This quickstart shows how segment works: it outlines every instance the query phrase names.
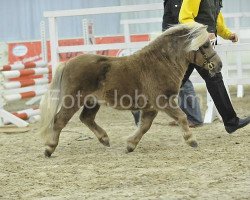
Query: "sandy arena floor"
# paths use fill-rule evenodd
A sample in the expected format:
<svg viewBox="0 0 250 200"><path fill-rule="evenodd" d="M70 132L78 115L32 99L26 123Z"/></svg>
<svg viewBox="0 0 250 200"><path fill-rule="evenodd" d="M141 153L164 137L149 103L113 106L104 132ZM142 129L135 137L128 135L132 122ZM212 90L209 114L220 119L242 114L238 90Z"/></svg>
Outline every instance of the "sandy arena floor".
<svg viewBox="0 0 250 200"><path fill-rule="evenodd" d="M167 126L171 119L162 112L158 115L151 129L143 138L135 152L129 154L125 153L127 138L135 129L130 112L123 112L104 107L98 114L97 120L108 133L111 141L111 148L103 147L95 137L78 119L78 114L74 117L63 131L59 145L52 157L48 159L43 156L44 149L42 141L36 133L38 128L37 124L32 125L30 132L10 134L0 133L0 199L47 199L51 200L66 199L116 199L165 199L169 200L182 199L220 199L224 200L233 199L250 199L250 126L240 130L236 134L229 135L225 131L222 123L218 121L193 130L199 143L199 147L195 150L186 145L183 140L180 128ZM242 117L250 115L250 88L247 89L244 99L237 99L233 89L232 97L237 113ZM205 108L205 102L203 102L203 112Z"/></svg>

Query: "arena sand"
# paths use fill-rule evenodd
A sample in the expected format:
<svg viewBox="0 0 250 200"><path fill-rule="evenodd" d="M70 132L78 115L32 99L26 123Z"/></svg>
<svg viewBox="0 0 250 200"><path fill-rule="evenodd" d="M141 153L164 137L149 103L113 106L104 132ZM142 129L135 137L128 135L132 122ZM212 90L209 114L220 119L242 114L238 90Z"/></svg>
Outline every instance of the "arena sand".
<svg viewBox="0 0 250 200"><path fill-rule="evenodd" d="M230 135L225 132L223 125L220 121L198 128L192 129L198 140L200 146L195 150L184 143L179 127L169 127L170 118L163 113L158 115L151 129L143 138L135 152L129 154L125 153L127 138L135 129L131 113L119 111L103 107L97 116L97 120L109 135L111 142L111 148L103 147L91 132L78 120L78 112L64 130L61 136L59 145L51 158L45 158L43 154L44 149L42 141L36 133L38 129L38 124L32 124L30 132L10 134L0 133L0 199L47 199L51 200L68 199L162 199L224 199L250 199L250 125L234 134ZM250 88L246 88L246 96L242 99L236 98L235 89L231 92L233 102L238 114L243 117L250 114ZM204 89L198 92L204 96ZM201 109L205 110L205 101Z"/></svg>

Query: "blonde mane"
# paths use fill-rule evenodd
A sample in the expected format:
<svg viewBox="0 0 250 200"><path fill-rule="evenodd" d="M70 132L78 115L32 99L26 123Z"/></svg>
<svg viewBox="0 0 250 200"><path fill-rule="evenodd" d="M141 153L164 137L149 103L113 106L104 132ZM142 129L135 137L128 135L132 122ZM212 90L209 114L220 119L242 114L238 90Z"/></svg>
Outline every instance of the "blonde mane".
<svg viewBox="0 0 250 200"><path fill-rule="evenodd" d="M206 42L208 38L207 26L201 24L196 22L189 22L191 23L181 24L175 25L165 31L162 35L163 36L175 34L177 32L186 29L184 30L188 30L188 34L182 35L184 36L182 37L187 36L187 46L185 50L187 51L191 51L196 50Z"/></svg>

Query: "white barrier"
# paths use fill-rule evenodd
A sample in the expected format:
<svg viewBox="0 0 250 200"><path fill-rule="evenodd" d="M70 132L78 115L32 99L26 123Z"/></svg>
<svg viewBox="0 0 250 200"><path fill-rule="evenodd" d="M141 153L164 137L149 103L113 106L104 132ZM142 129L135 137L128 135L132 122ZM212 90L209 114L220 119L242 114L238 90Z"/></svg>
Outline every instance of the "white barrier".
<svg viewBox="0 0 250 200"><path fill-rule="evenodd" d="M29 86L45 84L49 83L51 80L51 78L49 77L44 77L46 78L31 79L27 80L13 81L5 83L3 83L2 88L1 87L0 85L0 89L12 89L20 88Z"/></svg>
<svg viewBox="0 0 250 200"><path fill-rule="evenodd" d="M40 75L47 74L51 72L50 68L39 68L35 69L30 69L18 70L8 71L4 71L0 73L0 80L3 79L1 80L13 78L18 78L23 76L34 75Z"/></svg>
<svg viewBox="0 0 250 200"><path fill-rule="evenodd" d="M15 113L11 113L14 115L19 118L23 120L28 120L32 117L36 116L40 114L40 110L39 109L35 109L29 108L31 109L21 110L23 111L18 111ZM5 120L3 121L4 125L10 124L12 122Z"/></svg>
<svg viewBox="0 0 250 200"><path fill-rule="evenodd" d="M22 99L26 99L33 98L25 103L28 105L32 105L36 102L40 100L42 95L47 91L47 86L51 79L51 67L48 67L47 58L47 50L45 30L45 24L42 20L40 24L41 38L42 61L22 63L17 63L9 65L0 66L0 127L5 125L11 123L19 127L23 127L28 126L29 123L25 121L30 118L39 114L41 112L37 109L32 109L32 108L21 111L15 112L17 113L12 113L4 109L4 107L12 102L17 101ZM12 82L12 78L19 79Z"/></svg>
<svg viewBox="0 0 250 200"><path fill-rule="evenodd" d="M21 63L18 63L10 65L5 65L1 67L0 65L0 71L18 70L33 68L45 67L47 63L43 61L39 61L35 62Z"/></svg>
<svg viewBox="0 0 250 200"><path fill-rule="evenodd" d="M47 86L51 79L49 73L51 73L51 68L45 66L48 66L46 62L40 60L40 62L24 64L16 64L12 65L4 66L0 72L0 127L10 123L14 124L19 127L23 127L29 124L24 120L28 120L32 116L39 114L39 110L30 109L16 112L17 113L11 113L4 109L4 107L12 102L20 100L34 97L36 101L39 100L43 94L47 91ZM43 76L40 78L34 78L31 76L36 76L38 75ZM21 80L14 81L10 80L13 78L18 78ZM13 69L21 69L19 70L11 70ZM5 71L9 69L11 71Z"/></svg>

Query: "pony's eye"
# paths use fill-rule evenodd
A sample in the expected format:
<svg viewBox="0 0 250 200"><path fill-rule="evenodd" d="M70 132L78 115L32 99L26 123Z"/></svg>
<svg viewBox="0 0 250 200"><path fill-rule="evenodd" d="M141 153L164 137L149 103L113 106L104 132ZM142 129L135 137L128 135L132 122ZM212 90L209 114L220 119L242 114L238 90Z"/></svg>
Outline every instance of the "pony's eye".
<svg viewBox="0 0 250 200"><path fill-rule="evenodd" d="M208 48L210 44L210 42L206 42L203 46L204 48Z"/></svg>

